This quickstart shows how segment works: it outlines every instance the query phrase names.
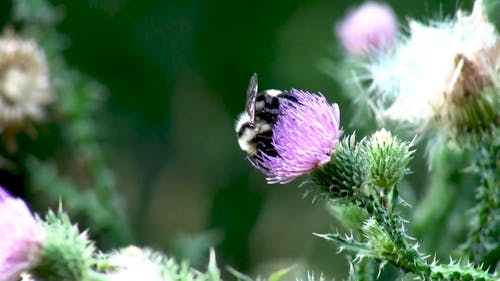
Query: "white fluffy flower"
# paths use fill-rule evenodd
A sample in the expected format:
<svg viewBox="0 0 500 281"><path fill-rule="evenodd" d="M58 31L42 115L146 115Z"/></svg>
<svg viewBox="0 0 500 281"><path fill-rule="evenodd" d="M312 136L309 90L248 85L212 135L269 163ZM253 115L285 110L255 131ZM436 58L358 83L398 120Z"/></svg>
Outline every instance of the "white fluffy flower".
<svg viewBox="0 0 500 281"><path fill-rule="evenodd" d="M162 281L170 281L172 280L162 278L162 269L158 262L154 260L153 253L144 250L134 246L130 246L109 258L109 262L112 266L117 268L117 270L106 275L106 280L111 281L141 280Z"/></svg>
<svg viewBox="0 0 500 281"><path fill-rule="evenodd" d="M403 39L391 53L382 54L371 62L367 67L369 78L371 82L370 90L378 121L393 120L418 128L425 126L430 120L444 118L447 114L449 100L456 100L464 96L473 94L475 86L477 91L481 91L485 84L497 83L500 58L499 53L500 47L499 38L493 25L488 22L485 14L483 1L477 0L472 13L468 15L459 12L454 20L433 23L426 25L412 20L409 25L410 36Z"/></svg>

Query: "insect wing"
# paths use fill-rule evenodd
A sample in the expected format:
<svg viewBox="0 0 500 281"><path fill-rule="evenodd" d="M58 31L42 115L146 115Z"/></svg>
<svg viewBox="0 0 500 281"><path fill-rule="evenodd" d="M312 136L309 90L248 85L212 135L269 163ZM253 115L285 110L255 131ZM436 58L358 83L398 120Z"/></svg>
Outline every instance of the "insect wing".
<svg viewBox="0 0 500 281"><path fill-rule="evenodd" d="M255 121L255 107L256 99L258 91L258 80L257 75L255 72L252 77L250 79L247 91L247 98L245 110L250 118L252 125Z"/></svg>

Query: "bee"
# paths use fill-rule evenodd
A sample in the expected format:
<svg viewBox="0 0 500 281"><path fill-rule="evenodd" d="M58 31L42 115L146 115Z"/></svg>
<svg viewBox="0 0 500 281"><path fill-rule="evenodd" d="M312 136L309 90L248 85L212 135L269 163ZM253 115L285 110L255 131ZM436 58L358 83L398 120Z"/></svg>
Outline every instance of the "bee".
<svg viewBox="0 0 500 281"><path fill-rule="evenodd" d="M240 114L236 122L235 130L240 148L248 154L250 158L255 158L261 153L271 156L276 156L278 155L272 143L273 128L277 121L280 114L280 104L283 100L298 101L291 92L272 89L266 90L258 93L258 79L256 73L250 79L246 95L247 97L245 111Z"/></svg>

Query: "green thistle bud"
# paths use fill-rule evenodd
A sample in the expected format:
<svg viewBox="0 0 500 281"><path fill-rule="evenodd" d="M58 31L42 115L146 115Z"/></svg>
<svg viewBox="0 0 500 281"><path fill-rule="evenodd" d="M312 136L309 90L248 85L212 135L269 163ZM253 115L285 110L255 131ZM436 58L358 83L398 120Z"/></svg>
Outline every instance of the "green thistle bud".
<svg viewBox="0 0 500 281"><path fill-rule="evenodd" d="M364 155L363 145L356 144L354 134L341 140L332 155L330 162L314 170L311 174L311 181L318 187L320 195L332 199L349 201L355 198L363 189L366 184L368 172L366 162Z"/></svg>
<svg viewBox="0 0 500 281"><path fill-rule="evenodd" d="M412 144L407 142L402 141L395 137L388 131L384 129L381 129L373 134L366 144L367 154L367 159L369 167L371 179L376 186L389 190L397 184L409 171L407 167L412 157L414 152L411 148Z"/></svg>
<svg viewBox="0 0 500 281"><path fill-rule="evenodd" d="M93 257L94 247L89 240L85 232L81 233L76 225L72 225L67 215L61 209L56 213L49 211L45 219L42 223L46 234L46 239L44 247L40 255L40 262L31 272L34 280L43 280L47 281L54 280L88 280L88 276L94 263Z"/></svg>

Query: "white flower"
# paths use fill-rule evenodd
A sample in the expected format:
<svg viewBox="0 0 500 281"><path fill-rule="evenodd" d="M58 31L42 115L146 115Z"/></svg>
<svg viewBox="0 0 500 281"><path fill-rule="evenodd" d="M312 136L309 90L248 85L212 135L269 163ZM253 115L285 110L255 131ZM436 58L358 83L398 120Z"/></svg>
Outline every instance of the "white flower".
<svg viewBox="0 0 500 281"><path fill-rule="evenodd" d="M109 262L112 266L117 268L117 270L111 273L106 274L106 281L134 281L138 280L159 281L173 281L168 278L164 278L162 275L162 268L160 264L160 260L155 260L154 253L147 250L144 250L134 246L130 246L109 258Z"/></svg>
<svg viewBox="0 0 500 281"><path fill-rule="evenodd" d="M368 74L371 84L369 91L372 98L378 121L393 120L418 128L425 127L430 120L447 118L449 102L456 102L462 97L472 95L476 92L482 92L484 85L497 83L500 59L500 41L493 25L488 22L485 14L483 1L476 0L472 14L468 15L458 12L454 20L435 22L425 25L416 21L409 21L410 37L402 39L393 52L382 54L367 66Z"/></svg>

